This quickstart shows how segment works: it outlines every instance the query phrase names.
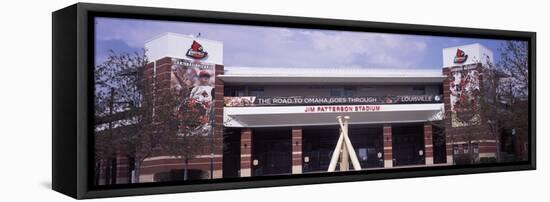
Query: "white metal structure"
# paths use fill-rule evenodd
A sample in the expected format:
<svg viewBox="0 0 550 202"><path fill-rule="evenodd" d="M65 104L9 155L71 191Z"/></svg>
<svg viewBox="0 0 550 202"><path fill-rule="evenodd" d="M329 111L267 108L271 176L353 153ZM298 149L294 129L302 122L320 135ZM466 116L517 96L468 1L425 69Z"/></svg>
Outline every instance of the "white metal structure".
<svg viewBox="0 0 550 202"><path fill-rule="evenodd" d="M354 149L348 136L348 120L351 118L348 116L336 116L341 128L340 131L340 135L335 149L332 155L332 157L329 165L328 172L334 172L339 158L340 160L340 171L349 171L349 161L350 159L355 170L361 170L361 167Z"/></svg>

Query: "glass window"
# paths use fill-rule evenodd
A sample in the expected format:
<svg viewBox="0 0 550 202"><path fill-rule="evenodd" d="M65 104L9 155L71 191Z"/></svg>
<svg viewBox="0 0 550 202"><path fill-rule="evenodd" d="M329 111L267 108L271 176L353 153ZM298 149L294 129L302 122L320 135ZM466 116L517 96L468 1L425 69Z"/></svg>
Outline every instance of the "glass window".
<svg viewBox="0 0 550 202"><path fill-rule="evenodd" d="M426 91L425 86L415 86L411 89L417 94L426 94Z"/></svg>
<svg viewBox="0 0 550 202"><path fill-rule="evenodd" d="M469 152L469 145L467 144L463 144L463 152L464 154L468 154Z"/></svg>
<svg viewBox="0 0 550 202"><path fill-rule="evenodd" d="M249 96L253 96L260 97L264 96L264 88L262 87L250 87L248 92Z"/></svg>
<svg viewBox="0 0 550 202"><path fill-rule="evenodd" d="M226 96L230 96L234 97L239 96L244 96L246 95L245 91L246 92L244 87L225 87L224 90L224 95Z"/></svg>
<svg viewBox="0 0 550 202"><path fill-rule="evenodd" d="M368 156L368 152L367 148L359 148L358 152L359 154L359 161L367 161Z"/></svg>
<svg viewBox="0 0 550 202"><path fill-rule="evenodd" d="M246 94L244 89L239 89L237 90L236 90L234 94L236 95L234 96L245 96L245 94Z"/></svg>
<svg viewBox="0 0 550 202"><path fill-rule="evenodd" d="M474 154L478 154L479 152L479 147L478 143L473 143L475 144L472 144Z"/></svg>
<svg viewBox="0 0 550 202"><path fill-rule="evenodd" d="M328 91L330 92L330 96L333 97L339 97L343 96L343 89L341 88L332 88Z"/></svg>
<svg viewBox="0 0 550 202"><path fill-rule="evenodd" d="M458 144L457 146L456 144L452 146L453 150L453 154L458 154L459 152Z"/></svg>
<svg viewBox="0 0 550 202"><path fill-rule="evenodd" d="M351 97L355 95L356 89L355 87L345 87L344 90L344 95L348 97Z"/></svg>

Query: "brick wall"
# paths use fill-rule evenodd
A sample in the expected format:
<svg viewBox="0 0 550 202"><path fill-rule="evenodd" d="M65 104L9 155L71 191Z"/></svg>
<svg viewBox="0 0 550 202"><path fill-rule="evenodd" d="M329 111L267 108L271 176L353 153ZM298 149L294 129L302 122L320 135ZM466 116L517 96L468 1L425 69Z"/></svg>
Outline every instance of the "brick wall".
<svg viewBox="0 0 550 202"><path fill-rule="evenodd" d="M162 124L163 113L170 110L164 99L170 95L172 72L172 58L166 57L148 64L145 68L144 73L145 92L144 95L145 100L144 105L154 109L154 116L152 110L148 121L152 126ZM205 173L214 178L222 178L223 140L223 81L216 77L214 95L214 136L212 140L215 146L210 150L189 161L188 168L191 169L201 170ZM174 170L183 169L185 164L184 160L173 157L166 153L161 152L156 154L151 158L145 160L141 168L140 176L145 176L140 178L144 181L151 181L156 173L163 172L167 172ZM215 65L215 75L223 74L224 70L224 65Z"/></svg>
<svg viewBox="0 0 550 202"><path fill-rule="evenodd" d="M241 129L241 142L240 149L241 153L240 168L240 176L243 177L249 177L251 176L251 172L252 146L252 130L249 128L245 128Z"/></svg>
<svg viewBox="0 0 550 202"><path fill-rule="evenodd" d="M392 129L391 124L384 124L383 127L383 136L384 156L384 167L387 168L391 168L393 167L393 163L392 144Z"/></svg>
<svg viewBox="0 0 550 202"><path fill-rule="evenodd" d="M433 165L434 161L433 156L433 148L432 129L432 125L429 123L425 123L424 126L424 141L425 149L424 153L425 157L425 164L428 165Z"/></svg>
<svg viewBox="0 0 550 202"><path fill-rule="evenodd" d="M293 127L292 130L292 174L298 174L302 173L302 128L300 127Z"/></svg>

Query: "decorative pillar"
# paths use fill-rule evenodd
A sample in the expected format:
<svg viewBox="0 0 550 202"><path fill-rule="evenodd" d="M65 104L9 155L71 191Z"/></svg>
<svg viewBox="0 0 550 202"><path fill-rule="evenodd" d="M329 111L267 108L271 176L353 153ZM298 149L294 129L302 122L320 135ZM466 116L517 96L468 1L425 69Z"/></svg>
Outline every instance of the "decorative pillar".
<svg viewBox="0 0 550 202"><path fill-rule="evenodd" d="M393 163L392 144L392 129L391 124L384 124L383 127L383 131L384 159L384 168L391 168L393 167Z"/></svg>
<svg viewBox="0 0 550 202"><path fill-rule="evenodd" d="M451 102L450 96L451 96L450 88L450 84L452 80L452 77L450 68L446 67L442 70L443 75L447 76L446 77L443 82L443 99L444 107L445 111L444 112L445 116L444 123L445 127L446 149L446 163L450 165L454 164L453 163L453 158L452 143L454 142L452 137L453 137L454 130L452 129L452 125L451 121L452 117L451 106L450 102Z"/></svg>
<svg viewBox="0 0 550 202"><path fill-rule="evenodd" d="M425 151L424 149L425 163L427 165L432 165L434 164L433 153L433 147L432 130L432 126L430 123L426 122L424 124L424 141Z"/></svg>
<svg viewBox="0 0 550 202"><path fill-rule="evenodd" d="M245 128L241 129L241 143L240 148L241 146L240 165L240 176L243 177L250 177L251 175L251 162L252 140L252 130L249 128Z"/></svg>
<svg viewBox="0 0 550 202"><path fill-rule="evenodd" d="M302 172L302 128L300 127L293 127L292 130L292 174L301 174Z"/></svg>
<svg viewBox="0 0 550 202"><path fill-rule="evenodd" d="M214 134L212 143L213 144L213 150L211 154L211 173L211 177L214 179L223 178L223 127L224 91L224 82L220 79L219 75L223 75L224 69L224 65L215 65L215 85L213 99L214 97L214 118L214 124L213 122L214 130Z"/></svg>

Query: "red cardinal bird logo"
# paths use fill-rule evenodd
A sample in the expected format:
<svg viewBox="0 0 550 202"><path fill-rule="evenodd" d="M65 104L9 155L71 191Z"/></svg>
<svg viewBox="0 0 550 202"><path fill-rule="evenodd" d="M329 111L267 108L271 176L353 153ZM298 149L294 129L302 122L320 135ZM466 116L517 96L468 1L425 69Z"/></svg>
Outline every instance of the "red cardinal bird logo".
<svg viewBox="0 0 550 202"><path fill-rule="evenodd" d="M466 55L464 51L460 49L457 49L456 55L455 55L454 59L454 63L458 64L462 64L463 63L467 60L468 56L469 55Z"/></svg>
<svg viewBox="0 0 550 202"><path fill-rule="evenodd" d="M196 41L194 39L193 42L191 46L188 50L186 54L189 57L196 59L201 59L205 58L208 54L204 49L202 45Z"/></svg>

